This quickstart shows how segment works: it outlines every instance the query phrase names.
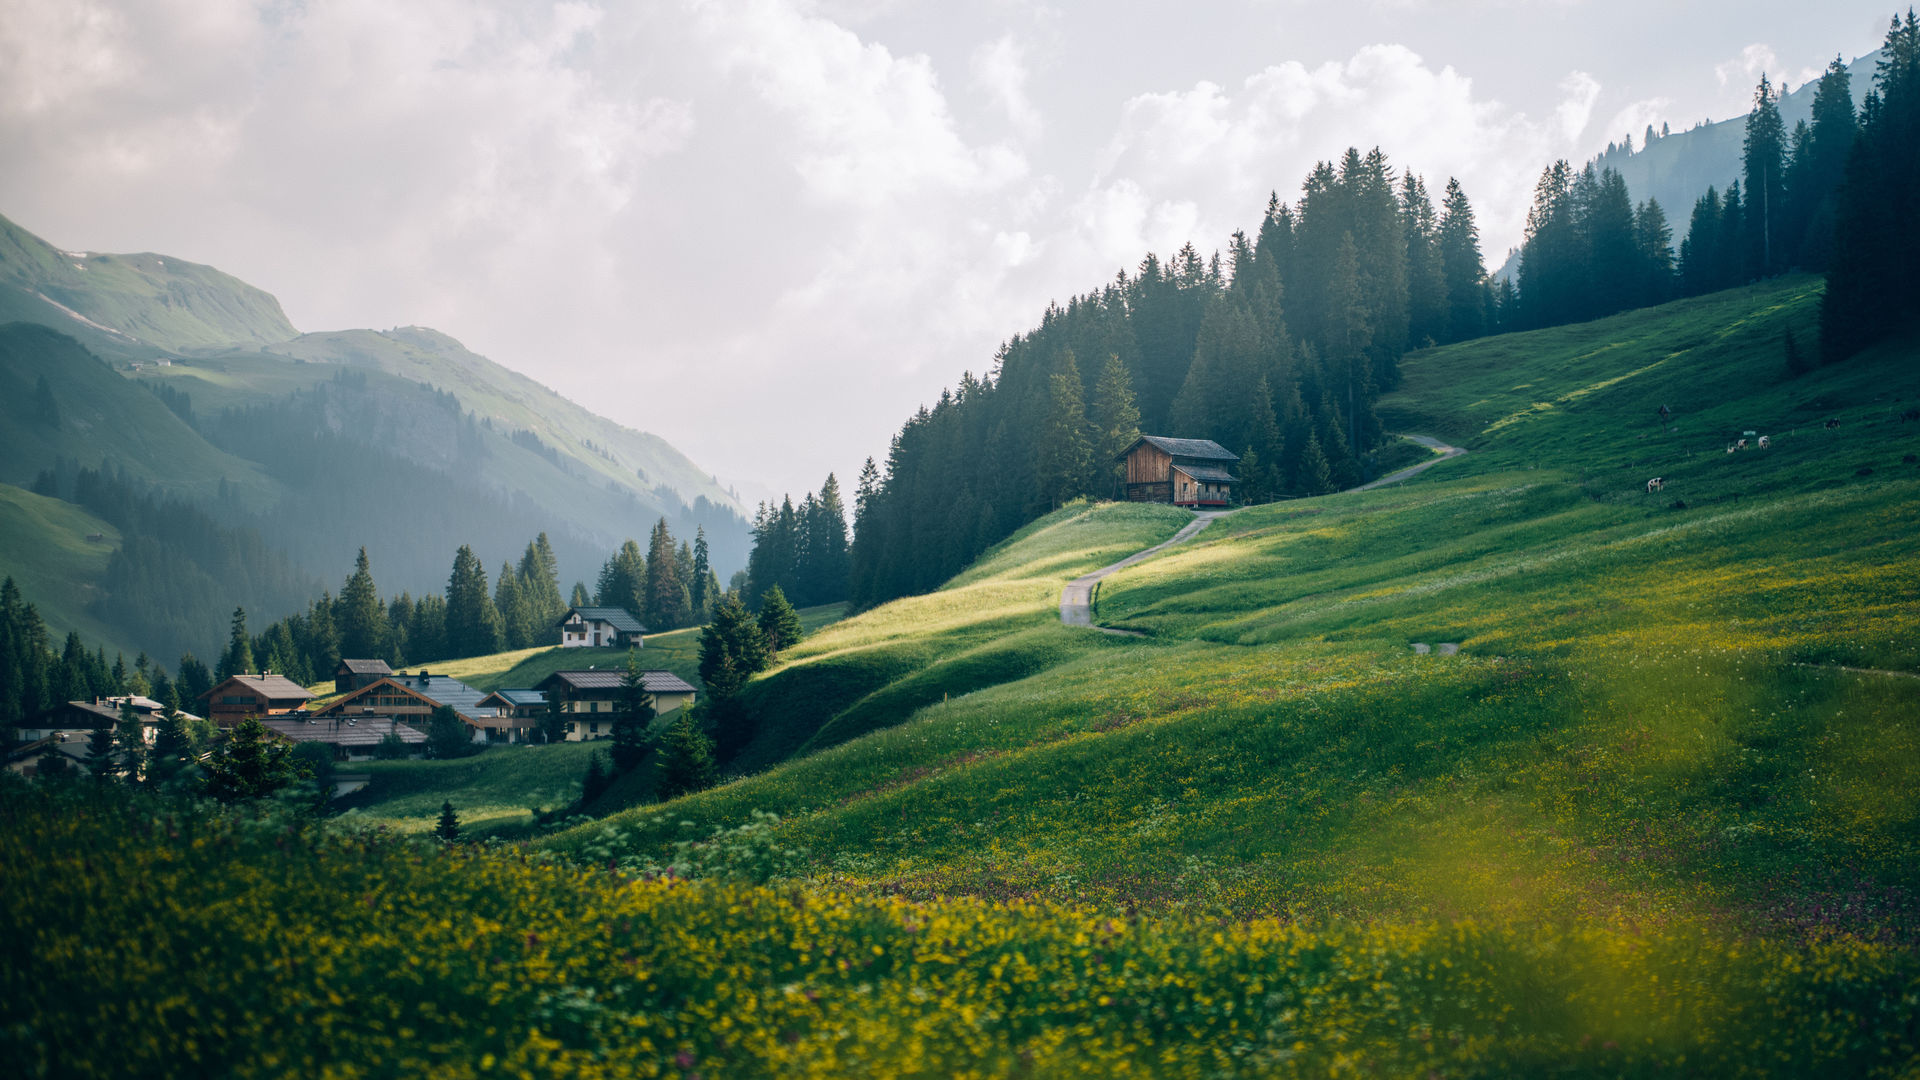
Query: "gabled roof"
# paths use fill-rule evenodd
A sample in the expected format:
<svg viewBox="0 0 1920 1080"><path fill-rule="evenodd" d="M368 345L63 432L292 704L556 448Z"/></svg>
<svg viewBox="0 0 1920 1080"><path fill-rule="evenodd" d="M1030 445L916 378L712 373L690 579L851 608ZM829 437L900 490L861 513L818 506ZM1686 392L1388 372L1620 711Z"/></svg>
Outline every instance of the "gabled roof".
<svg viewBox="0 0 1920 1080"><path fill-rule="evenodd" d="M1238 480L1226 469L1215 466L1183 464L1177 462L1171 467L1197 481L1234 484Z"/></svg>
<svg viewBox="0 0 1920 1080"><path fill-rule="evenodd" d="M265 674L261 675L235 675L223 681L205 693L199 695L199 699L211 700L223 687L236 683L271 700L309 700L315 696L303 687L281 675Z"/></svg>
<svg viewBox="0 0 1920 1080"><path fill-rule="evenodd" d="M576 614L581 618L588 621L601 621L612 625L615 630L627 633L646 633L647 629L625 608L615 607L571 607L555 625L561 625L571 620Z"/></svg>
<svg viewBox="0 0 1920 1080"><path fill-rule="evenodd" d="M346 714L362 699L374 697L382 687L396 687L422 699L431 706L447 705L453 708L467 721L477 723L483 715L480 704L487 694L449 676L425 674L410 675L402 673L385 677L337 700L323 710L323 715Z"/></svg>
<svg viewBox="0 0 1920 1080"><path fill-rule="evenodd" d="M392 670L385 660L379 659L349 659L343 658L335 672L344 669L351 674L384 676L392 674Z"/></svg>
<svg viewBox="0 0 1920 1080"><path fill-rule="evenodd" d="M1123 459L1144 443L1150 444L1176 458L1219 461L1238 461L1238 455L1231 453L1214 441L1203 439L1186 439L1147 435L1143 435L1117 457Z"/></svg>
<svg viewBox="0 0 1920 1080"><path fill-rule="evenodd" d="M565 671L555 672L539 684L542 689L557 681L571 691L617 690L623 683L625 669L617 668ZM670 672L657 670L640 672L643 687L648 693L659 694L695 693L698 689Z"/></svg>

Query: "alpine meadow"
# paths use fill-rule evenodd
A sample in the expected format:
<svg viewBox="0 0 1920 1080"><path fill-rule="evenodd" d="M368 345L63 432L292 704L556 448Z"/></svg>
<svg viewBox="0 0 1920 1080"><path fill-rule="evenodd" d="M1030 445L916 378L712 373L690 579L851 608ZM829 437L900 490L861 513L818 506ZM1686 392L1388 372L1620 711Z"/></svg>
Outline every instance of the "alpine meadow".
<svg viewBox="0 0 1920 1080"><path fill-rule="evenodd" d="M116 0L82 30L32 3L0 18L0 56L21 75L0 136L27 168L0 193L35 228L211 252L287 298L185 258L66 250L0 217L0 1053L25 1077L1920 1077L1920 18L1912 11L1511 10L1193 11L834 11L781 1L656 13L457 0L429 23L327 3L162 26ZM404 306L488 350L418 325L301 333L292 320L380 318ZM151 75L156 95L135 105L87 55ZM1147 45L1168 51L1172 85L1128 67ZM161 169L191 150L206 173Z"/></svg>

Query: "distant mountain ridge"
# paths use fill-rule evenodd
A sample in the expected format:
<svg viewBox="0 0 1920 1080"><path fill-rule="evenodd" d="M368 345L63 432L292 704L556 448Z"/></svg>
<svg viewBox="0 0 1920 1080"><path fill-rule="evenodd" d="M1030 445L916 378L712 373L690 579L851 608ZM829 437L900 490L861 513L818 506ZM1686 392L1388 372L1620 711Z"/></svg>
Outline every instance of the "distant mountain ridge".
<svg viewBox="0 0 1920 1080"><path fill-rule="evenodd" d="M1632 141L1618 143L1588 161L1596 170L1613 169L1622 176L1636 204L1650 198L1659 203L1676 233L1673 238L1676 252L1695 201L1710 187L1722 192L1742 174L1746 115L1741 115L1671 133L1646 143L1643 132L1619 133ZM1797 122L1810 119L1817 79L1792 88L1780 98L1779 107L1785 128L1790 132ZM1877 49L1848 63L1852 94L1857 109L1871 89L1873 76L1882 51ZM1494 273L1495 280L1513 277L1518 267L1517 248Z"/></svg>
<svg viewBox="0 0 1920 1080"><path fill-rule="evenodd" d="M439 592L456 546L470 542L491 573L540 532L549 532L565 583L594 580L601 560L664 517L680 540L706 529L714 567L723 577L746 564L748 525L733 493L661 437L607 420L531 379L470 351L449 335L423 327L300 333L272 295L216 269L158 254L124 255L66 252L0 216L0 485L45 485L69 499L82 470L101 469L138 489L208 507L223 521L254 530L316 581L338 584L364 543L384 591ZM35 561L32 550L0 550L0 572ZM157 654L189 644L198 652L217 642L136 641Z"/></svg>

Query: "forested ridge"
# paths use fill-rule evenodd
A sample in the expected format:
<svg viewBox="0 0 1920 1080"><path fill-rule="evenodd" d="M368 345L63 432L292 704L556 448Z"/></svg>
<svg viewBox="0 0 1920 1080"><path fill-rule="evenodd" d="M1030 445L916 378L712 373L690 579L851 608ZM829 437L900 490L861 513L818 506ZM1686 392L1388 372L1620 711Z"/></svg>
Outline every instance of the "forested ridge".
<svg viewBox="0 0 1920 1080"><path fill-rule="evenodd" d="M1828 270L1830 278L1819 348L1783 343L1790 369L1838 361L1914 321L1920 273L1916 176L1920 176L1920 26L1911 10L1892 21L1870 93L1856 116L1848 70L1836 58L1816 86L1811 118L1784 127L1774 86L1762 76L1746 126L1742 181L1698 197L1677 251L1666 210L1652 198L1636 202L1618 171L1554 161L1537 183L1516 276L1494 282L1485 271L1473 209L1458 183L1450 180L1437 207L1422 176L1394 170L1378 148L1315 166L1292 205L1273 195L1254 235L1234 232L1225 253L1204 257L1190 243L1168 260L1149 253L1134 272L1046 310L1038 327L1003 344L985 376L969 374L907 420L881 463L868 459L857 487L849 595L859 608L934 588L1021 525L1076 497L1113 498L1119 493L1116 457L1141 433L1212 439L1240 456L1238 498L1249 503L1336 491L1366 479L1368 454L1383 440L1373 401L1398 383L1398 359L1411 349L1502 332L1579 322L1802 269Z"/></svg>

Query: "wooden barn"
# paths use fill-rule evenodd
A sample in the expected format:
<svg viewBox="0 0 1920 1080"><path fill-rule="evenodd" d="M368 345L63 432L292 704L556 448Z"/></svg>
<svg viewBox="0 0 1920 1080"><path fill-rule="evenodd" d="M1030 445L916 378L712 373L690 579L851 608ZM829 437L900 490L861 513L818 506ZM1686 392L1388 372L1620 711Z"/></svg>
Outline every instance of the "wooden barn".
<svg viewBox="0 0 1920 1080"><path fill-rule="evenodd" d="M1143 436L1118 457L1125 463L1125 496L1128 501L1169 503L1190 508L1224 507L1230 504L1233 486L1237 481L1228 467L1239 458L1211 440Z"/></svg>

